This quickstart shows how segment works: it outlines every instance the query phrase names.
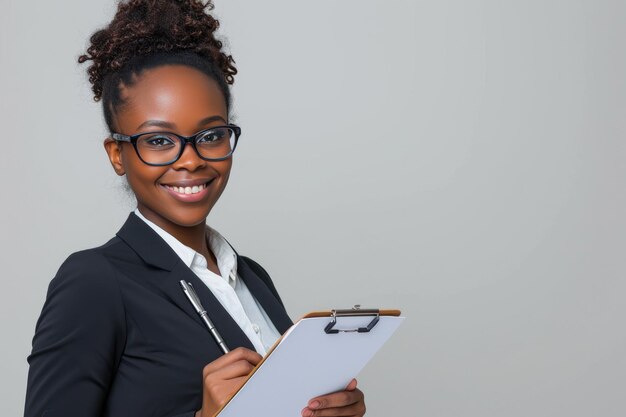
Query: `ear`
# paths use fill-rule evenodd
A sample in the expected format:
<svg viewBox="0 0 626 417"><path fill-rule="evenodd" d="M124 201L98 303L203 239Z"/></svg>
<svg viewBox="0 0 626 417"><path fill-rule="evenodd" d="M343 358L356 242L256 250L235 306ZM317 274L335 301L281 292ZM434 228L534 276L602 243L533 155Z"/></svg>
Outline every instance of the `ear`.
<svg viewBox="0 0 626 417"><path fill-rule="evenodd" d="M103 144L107 153L111 164L114 170L119 176L123 176L125 173L125 171L122 159L122 146L120 142L116 141L109 137L104 140Z"/></svg>

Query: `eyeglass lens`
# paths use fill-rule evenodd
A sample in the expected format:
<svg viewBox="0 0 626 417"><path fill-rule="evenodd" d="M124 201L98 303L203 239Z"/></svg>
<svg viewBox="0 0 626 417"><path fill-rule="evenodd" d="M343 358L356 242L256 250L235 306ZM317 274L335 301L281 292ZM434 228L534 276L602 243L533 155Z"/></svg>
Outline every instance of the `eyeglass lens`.
<svg viewBox="0 0 626 417"><path fill-rule="evenodd" d="M154 164L163 164L174 161L178 157L184 142L175 135L166 133L146 133L137 138L136 146L140 157L147 163ZM235 130L226 127L207 130L196 137L196 149L201 157L209 159L217 159L226 157L233 151L235 143Z"/></svg>

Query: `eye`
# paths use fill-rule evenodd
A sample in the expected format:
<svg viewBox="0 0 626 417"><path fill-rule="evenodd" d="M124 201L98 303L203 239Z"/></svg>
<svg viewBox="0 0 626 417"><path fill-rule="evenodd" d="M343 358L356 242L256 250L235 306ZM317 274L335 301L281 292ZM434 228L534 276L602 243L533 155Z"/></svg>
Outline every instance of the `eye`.
<svg viewBox="0 0 626 417"><path fill-rule="evenodd" d="M199 135L197 139L196 138L196 143L200 145L207 145L216 144L228 138L228 129L221 128L214 129L208 130Z"/></svg>
<svg viewBox="0 0 626 417"><path fill-rule="evenodd" d="M153 135L148 135L141 137L140 141L142 146L156 149L157 148L167 148L172 147L176 145L176 143L174 139L166 135L160 134Z"/></svg>

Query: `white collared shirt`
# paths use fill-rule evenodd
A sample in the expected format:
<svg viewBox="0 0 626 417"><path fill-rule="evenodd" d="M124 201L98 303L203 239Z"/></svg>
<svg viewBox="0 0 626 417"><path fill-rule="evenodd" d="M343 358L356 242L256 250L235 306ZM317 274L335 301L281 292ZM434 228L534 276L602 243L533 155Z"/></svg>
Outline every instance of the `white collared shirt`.
<svg viewBox="0 0 626 417"><path fill-rule="evenodd" d="M137 208L133 212L156 232L211 291L251 341L255 349L259 354L264 355L280 336L280 334L262 307L249 291L242 279L237 277L237 258L235 253L228 243L218 232L207 225L208 246L215 256L220 273L219 276L208 269L206 258L193 249L183 244L170 234L143 216Z"/></svg>

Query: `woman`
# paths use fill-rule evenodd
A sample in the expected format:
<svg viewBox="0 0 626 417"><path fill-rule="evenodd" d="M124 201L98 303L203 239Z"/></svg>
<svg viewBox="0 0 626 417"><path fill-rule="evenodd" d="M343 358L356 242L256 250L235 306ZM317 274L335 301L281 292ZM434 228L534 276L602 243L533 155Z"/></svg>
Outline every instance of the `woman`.
<svg viewBox="0 0 626 417"><path fill-rule="evenodd" d="M222 44L213 36L219 22L204 11L214 6L196 1L135 0L121 4L110 25L93 34L87 53L78 62L92 61L88 70L95 100L102 100L104 116L111 135L103 143L115 173L125 176L138 204L114 238L99 247L74 253L64 262L50 285L33 341L24 414L29 417L150 416L211 417L235 391L277 338L292 324L267 272L251 259L239 255L218 232L206 225L206 218L226 186L240 129L228 122L231 101L229 87L236 73L233 58L221 51ZM321 396L303 405L302 416L362 416L365 412L363 395L353 380L344 391ZM231 351L224 355L180 289L179 280L190 282Z"/></svg>

